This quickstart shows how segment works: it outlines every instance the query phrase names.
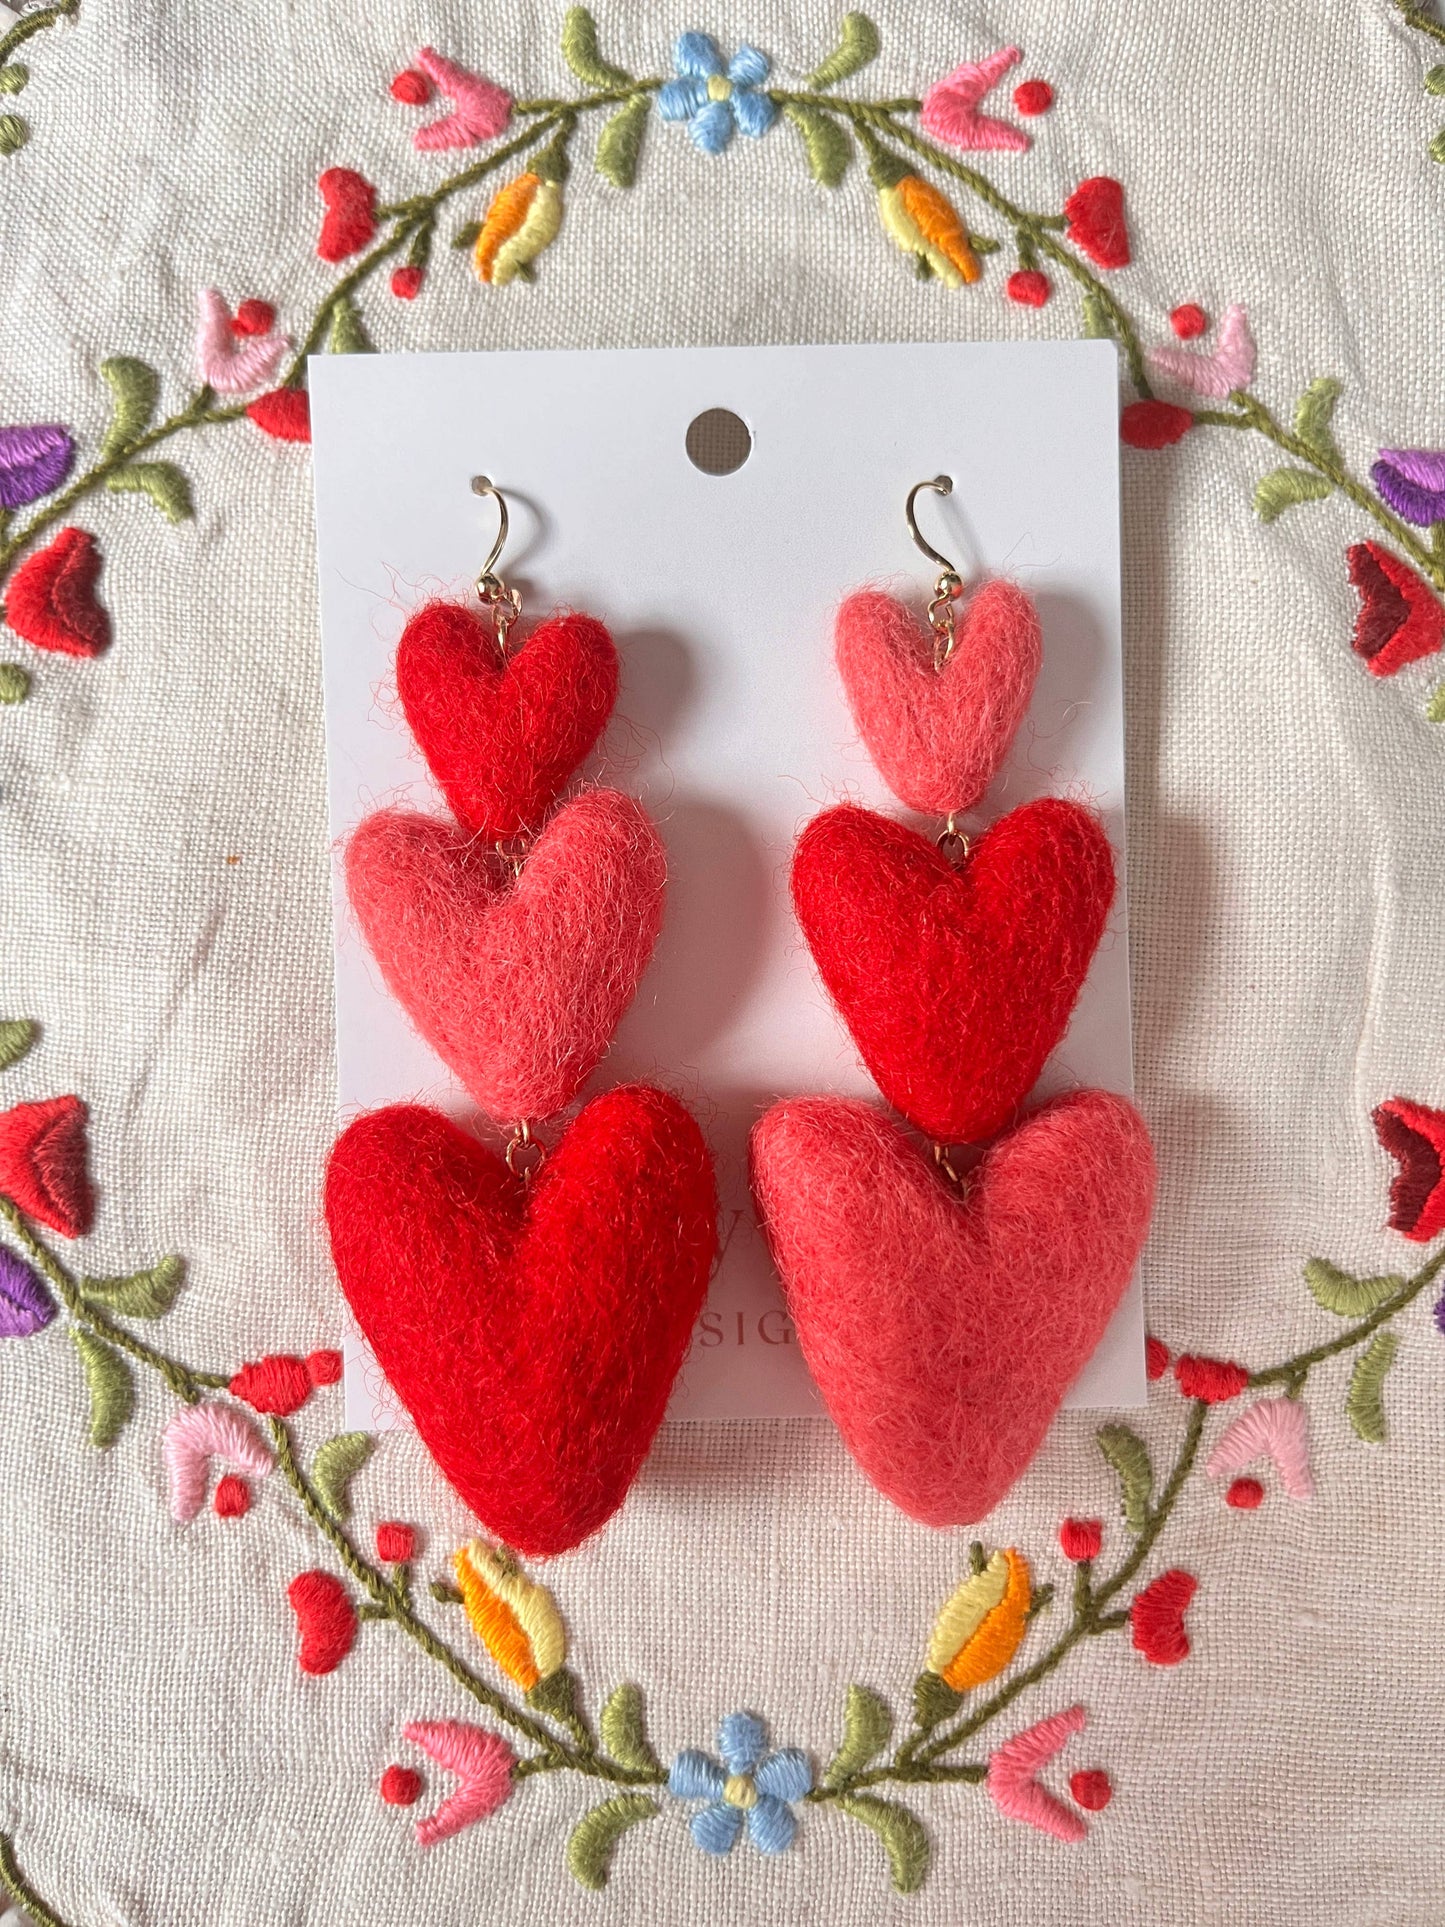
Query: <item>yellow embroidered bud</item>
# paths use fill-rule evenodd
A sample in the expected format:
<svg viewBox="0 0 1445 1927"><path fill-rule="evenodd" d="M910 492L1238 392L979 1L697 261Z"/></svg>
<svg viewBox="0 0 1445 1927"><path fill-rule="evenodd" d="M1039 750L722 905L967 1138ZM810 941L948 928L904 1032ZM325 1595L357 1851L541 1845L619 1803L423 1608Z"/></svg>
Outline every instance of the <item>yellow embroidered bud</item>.
<svg viewBox="0 0 1445 1927"><path fill-rule="evenodd" d="M875 152L870 166L884 228L903 251L909 253L951 287L977 282L982 271L959 213L938 189L908 170L898 158L880 150Z"/></svg>
<svg viewBox="0 0 1445 1927"><path fill-rule="evenodd" d="M928 1650L927 1667L955 1691L964 1692L995 1677L1009 1664L1023 1638L1032 1593L1028 1564L1016 1550L996 1551L982 1570L963 1580L938 1615Z"/></svg>
<svg viewBox="0 0 1445 1927"><path fill-rule="evenodd" d="M566 1658L566 1632L556 1603L548 1588L528 1579L511 1560L479 1538L454 1554L454 1569L468 1619L496 1663L524 1692L530 1693L540 1681L559 1671Z"/></svg>
<svg viewBox="0 0 1445 1927"><path fill-rule="evenodd" d="M530 170L505 186L493 199L474 246L473 263L480 280L500 286L529 271L532 262L558 236L565 207L560 183Z"/></svg>

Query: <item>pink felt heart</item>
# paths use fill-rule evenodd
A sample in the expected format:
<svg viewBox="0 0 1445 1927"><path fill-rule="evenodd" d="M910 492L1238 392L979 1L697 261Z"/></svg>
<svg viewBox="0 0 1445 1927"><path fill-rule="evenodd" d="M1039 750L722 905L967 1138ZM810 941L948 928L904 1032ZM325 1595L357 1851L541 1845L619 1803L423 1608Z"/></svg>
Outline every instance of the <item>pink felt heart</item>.
<svg viewBox="0 0 1445 1927"><path fill-rule="evenodd" d="M754 1128L750 1153L755 1194L805 1358L847 1446L872 1483L913 1518L935 1527L977 1522L994 1507L1032 1459L1069 1387L1099 1342L1132 1273L1147 1230L1156 1178L1147 1127L1127 1100L1104 1092L1080 1090L1045 1105L995 1144L959 1187L950 1182L900 1129L866 1103L824 1098L789 1099L772 1107Z"/></svg>
<svg viewBox="0 0 1445 1927"><path fill-rule="evenodd" d="M1041 662L1041 631L1032 599L1013 583L997 579L981 587L958 619L955 647L941 670L934 667L934 634L905 604L876 589L861 590L845 599L835 620L837 664L857 727L879 771L907 807L936 815L972 808L989 785L1011 743L1030 701Z"/></svg>
<svg viewBox="0 0 1445 1927"><path fill-rule="evenodd" d="M557 812L535 842L519 875L488 846L440 819L399 810L380 810L360 823L346 847L346 877L350 901L388 986L423 1037L454 1071L483 1110L500 1122L545 1118L566 1107L595 1068L635 991L661 928L666 858L660 838L642 808L621 793L585 791Z"/></svg>

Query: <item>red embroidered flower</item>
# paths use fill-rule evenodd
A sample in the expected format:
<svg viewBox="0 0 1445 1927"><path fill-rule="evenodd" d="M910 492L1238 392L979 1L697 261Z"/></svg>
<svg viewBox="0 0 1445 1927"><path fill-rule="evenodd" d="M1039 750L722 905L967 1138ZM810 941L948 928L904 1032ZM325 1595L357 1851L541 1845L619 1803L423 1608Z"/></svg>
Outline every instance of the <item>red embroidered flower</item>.
<svg viewBox="0 0 1445 1927"><path fill-rule="evenodd" d="M1373 675L1393 675L1407 663L1439 651L1445 631L1445 609L1420 575L1382 545L1369 541L1353 545L1346 553L1349 579L1360 595L1361 601L1354 628L1351 645Z"/></svg>
<svg viewBox="0 0 1445 1927"><path fill-rule="evenodd" d="M86 1168L87 1150L86 1136L87 1106L74 1095L20 1104L0 1115L0 1190L27 1216L71 1239L89 1230L94 1216L94 1200Z"/></svg>
<svg viewBox="0 0 1445 1927"><path fill-rule="evenodd" d="M247 1362L231 1378L228 1388L232 1395L251 1405L258 1411L279 1416L289 1416L305 1404L312 1390L312 1381L304 1360L290 1355L272 1355L255 1362Z"/></svg>
<svg viewBox="0 0 1445 1927"><path fill-rule="evenodd" d="M1124 191L1119 181L1100 175L1086 180L1077 187L1064 204L1064 212L1068 219L1067 238L1104 269L1116 269L1127 265L1131 258L1129 239L1124 210Z"/></svg>
<svg viewBox="0 0 1445 1927"><path fill-rule="evenodd" d="M1156 1381L1162 1377L1168 1369L1171 1356L1169 1348L1155 1336L1148 1335L1145 1342L1146 1377L1151 1381Z"/></svg>
<svg viewBox="0 0 1445 1927"><path fill-rule="evenodd" d="M396 268L390 278L391 293L397 298L405 300L413 300L420 291L425 279L425 269L419 265L409 264Z"/></svg>
<svg viewBox="0 0 1445 1927"><path fill-rule="evenodd" d="M416 1548L416 1536L414 1528L408 1524L397 1522L382 1522L376 1528L376 1549L378 1559L387 1564L405 1564L413 1559Z"/></svg>
<svg viewBox="0 0 1445 1927"><path fill-rule="evenodd" d="M1133 1645L1151 1664L1176 1665L1189 1655L1190 1644L1184 1623L1184 1615L1197 1589L1197 1581L1189 1572L1175 1568L1163 1573L1135 1597L1129 1609Z"/></svg>
<svg viewBox="0 0 1445 1927"><path fill-rule="evenodd" d="M1011 274L1006 283L1007 297L1018 304L1038 308L1046 304L1052 291L1050 282L1043 273L1033 270L1020 270Z"/></svg>
<svg viewBox="0 0 1445 1927"><path fill-rule="evenodd" d="M311 437L308 396L304 388L284 387L259 396L246 407L246 414L264 433L278 440L310 443Z"/></svg>
<svg viewBox="0 0 1445 1927"><path fill-rule="evenodd" d="M1429 1242L1445 1228L1445 1113L1397 1096L1377 1107L1371 1116L1380 1145L1400 1163L1390 1189L1389 1226L1413 1242Z"/></svg>
<svg viewBox="0 0 1445 1927"><path fill-rule="evenodd" d="M330 263L339 263L367 246L376 234L376 189L357 171L345 168L329 168L319 176L318 185L326 209L317 246L317 256Z"/></svg>
<svg viewBox="0 0 1445 1927"><path fill-rule="evenodd" d="M1190 410L1177 405L1154 399L1135 401L1122 410L1120 425L1121 438L1127 445L1146 450L1157 450L1178 442L1194 426L1194 417Z"/></svg>
<svg viewBox="0 0 1445 1927"><path fill-rule="evenodd" d="M28 557L13 574L6 590L5 613L9 628L35 647L78 657L94 657L106 648L110 640L110 617L95 592L102 565L101 553L91 532L67 525L40 551Z"/></svg>
<svg viewBox="0 0 1445 1927"><path fill-rule="evenodd" d="M1196 304L1188 303L1177 306L1172 310L1169 317L1172 328L1178 338L1182 340L1194 339L1206 333L1209 323L1205 310Z"/></svg>
<svg viewBox="0 0 1445 1927"><path fill-rule="evenodd" d="M1231 1361L1222 1361L1206 1357L1185 1355L1179 1358L1174 1367L1175 1375L1184 1396L1210 1404L1223 1403L1235 1398L1247 1388L1250 1376L1247 1369Z"/></svg>
<svg viewBox="0 0 1445 1927"><path fill-rule="evenodd" d="M1082 1520L1067 1517L1061 1524L1058 1535L1060 1547L1066 1558L1075 1563L1092 1560L1098 1557L1102 1547L1103 1531L1101 1521L1096 1519Z"/></svg>
<svg viewBox="0 0 1445 1927"><path fill-rule="evenodd" d="M288 1597L296 1617L299 1636L298 1662L303 1672L320 1676L335 1669L351 1649L359 1626L356 1611L341 1581L332 1574L316 1568L298 1575L288 1587Z"/></svg>

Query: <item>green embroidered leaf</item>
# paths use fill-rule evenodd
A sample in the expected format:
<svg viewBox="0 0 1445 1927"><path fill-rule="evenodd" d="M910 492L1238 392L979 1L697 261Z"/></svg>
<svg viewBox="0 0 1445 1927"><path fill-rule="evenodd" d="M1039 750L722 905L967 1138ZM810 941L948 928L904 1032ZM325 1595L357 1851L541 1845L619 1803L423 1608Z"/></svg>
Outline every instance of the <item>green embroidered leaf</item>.
<svg viewBox="0 0 1445 1927"><path fill-rule="evenodd" d="M841 22L838 43L833 52L807 77L806 86L820 90L831 88L859 71L877 56L881 43L877 28L868 16L860 12L848 12Z"/></svg>
<svg viewBox="0 0 1445 1927"><path fill-rule="evenodd" d="M39 1037L39 1024L32 1020L0 1020L0 1070L8 1069L21 1060Z"/></svg>
<svg viewBox="0 0 1445 1927"><path fill-rule="evenodd" d="M1030 1620L1049 1609L1055 1595L1055 1586L1050 1582L1032 1591L1026 1614L1026 1620Z"/></svg>
<svg viewBox="0 0 1445 1927"><path fill-rule="evenodd" d="M1441 129L1432 139L1428 145L1428 150L1432 158L1438 162L1445 162L1445 129ZM11 151L8 147L3 147L5 124L15 118L11 116L0 117L0 151ZM22 136L22 140L28 137L28 129Z"/></svg>
<svg viewBox="0 0 1445 1927"><path fill-rule="evenodd" d="M1295 434L1318 453L1334 461L1340 460L1339 453L1331 431L1332 418L1343 384L1337 378L1321 377L1311 382L1297 402L1294 417Z"/></svg>
<svg viewBox="0 0 1445 1927"><path fill-rule="evenodd" d="M1262 522L1270 524L1290 506L1324 498L1332 492L1332 484L1324 477L1309 470L1290 467L1281 467L1265 475L1256 486L1253 503L1257 515Z"/></svg>
<svg viewBox="0 0 1445 1927"><path fill-rule="evenodd" d="M181 470L170 462L130 463L110 476L107 486L111 492L137 492L147 495L173 524L192 518L194 511L189 482Z"/></svg>
<svg viewBox="0 0 1445 1927"><path fill-rule="evenodd" d="M555 1720L565 1722L575 1713L577 1698L577 1683L574 1675L565 1666L539 1679L525 1696L530 1706Z"/></svg>
<svg viewBox="0 0 1445 1927"><path fill-rule="evenodd" d="M178 1256L167 1256L152 1267L127 1276L102 1279L83 1278L80 1283L81 1293L85 1300L114 1315L132 1318L155 1319L168 1313L184 1280L185 1264Z"/></svg>
<svg viewBox="0 0 1445 1927"><path fill-rule="evenodd" d="M826 186L834 189L842 182L854 153L853 142L844 125L833 116L808 103L789 101L783 104L784 115L797 129L803 141L812 178Z"/></svg>
<svg viewBox="0 0 1445 1927"><path fill-rule="evenodd" d="M599 1728L603 1745L608 1754L621 1765L637 1770L650 1770L659 1768L658 1759L646 1735L642 1697L639 1687L624 1682L613 1691L601 1710Z"/></svg>
<svg viewBox="0 0 1445 1927"><path fill-rule="evenodd" d="M902 1895L917 1891L926 1877L930 1858L929 1843L922 1824L910 1810L899 1804L869 1795L844 1795L835 1802L841 1810L876 1834L887 1850L894 1889Z"/></svg>
<svg viewBox="0 0 1445 1927"><path fill-rule="evenodd" d="M0 663L0 704L15 705L24 701L29 694L31 683L30 675L21 665L10 663Z"/></svg>
<svg viewBox="0 0 1445 1927"><path fill-rule="evenodd" d="M1437 566L1445 568L1445 521L1437 521L1430 525L1429 533L1432 555Z"/></svg>
<svg viewBox="0 0 1445 1927"><path fill-rule="evenodd" d="M464 1603L462 1594L456 1586L442 1580L433 1580L429 1587L432 1597L441 1603L456 1605Z"/></svg>
<svg viewBox="0 0 1445 1927"><path fill-rule="evenodd" d="M1138 1532L1143 1530L1148 1521L1153 1479L1152 1465L1145 1444L1131 1428L1121 1423L1109 1423L1099 1428L1096 1438L1103 1455L1120 1479L1123 1517L1131 1530Z"/></svg>
<svg viewBox="0 0 1445 1927"><path fill-rule="evenodd" d="M89 1391L91 1411L90 1441L95 1447L103 1449L115 1442L131 1416L134 1404L134 1388L130 1367L121 1354L90 1332L72 1324L70 1335L81 1357Z"/></svg>
<svg viewBox="0 0 1445 1927"><path fill-rule="evenodd" d="M23 63L15 62L0 68L0 92L9 95L17 94L23 90L29 79L29 70Z"/></svg>
<svg viewBox="0 0 1445 1927"><path fill-rule="evenodd" d="M597 91L628 87L633 76L603 58L599 49L596 23L587 7L574 6L565 14L561 35L561 51L570 69L585 86Z"/></svg>
<svg viewBox="0 0 1445 1927"><path fill-rule="evenodd" d="M1087 290L1082 299L1083 330L1086 338L1114 338L1114 330L1108 308L1102 297L1092 290Z"/></svg>
<svg viewBox="0 0 1445 1927"><path fill-rule="evenodd" d="M352 1432L335 1436L323 1443L317 1451L311 1473L312 1482L325 1507L336 1520L343 1521L350 1516L349 1484L352 1479L367 1461L374 1450L374 1438L363 1432Z"/></svg>
<svg viewBox="0 0 1445 1927"><path fill-rule="evenodd" d="M30 136L30 130L27 122L20 116L8 113L0 116L0 156L12 154L24 145Z"/></svg>
<svg viewBox="0 0 1445 1927"><path fill-rule="evenodd" d="M155 370L141 360L131 357L113 357L101 363L100 372L110 389L113 397L111 419L100 449L101 459L108 459L146 430L152 419L159 391L159 378Z"/></svg>
<svg viewBox="0 0 1445 1927"><path fill-rule="evenodd" d="M1382 1443L1388 1434L1382 1396L1384 1380L1393 1363L1398 1343L1397 1334L1386 1329L1378 1333L1356 1364L1351 1378L1346 1400L1346 1413L1358 1436L1367 1442Z"/></svg>
<svg viewBox="0 0 1445 1927"><path fill-rule="evenodd" d="M824 1786L836 1786L868 1765L888 1742L892 1728L892 1713L885 1701L870 1689L852 1683L847 1690L844 1713L844 1737L825 1774Z"/></svg>
<svg viewBox="0 0 1445 1927"><path fill-rule="evenodd" d="M453 249L460 251L473 249L482 229L482 223L478 221L466 222L454 232L450 245Z"/></svg>
<svg viewBox="0 0 1445 1927"><path fill-rule="evenodd" d="M642 141L651 108L651 97L644 92L632 96L605 124L598 139L595 158L596 171L620 189L631 188L636 178Z"/></svg>
<svg viewBox="0 0 1445 1927"><path fill-rule="evenodd" d="M1356 1318L1367 1314L1402 1287L1405 1281L1399 1274L1359 1279L1322 1259L1312 1258L1304 1264L1304 1276L1312 1296L1321 1307L1341 1317Z"/></svg>
<svg viewBox="0 0 1445 1927"><path fill-rule="evenodd" d="M370 353L375 351L364 326L359 310L349 295L343 295L331 304L327 352L335 354Z"/></svg>
<svg viewBox="0 0 1445 1927"><path fill-rule="evenodd" d="M939 1675L929 1669L916 1676L913 1687L913 1703L917 1723L930 1730L951 1716L961 1704L964 1696L946 1684Z"/></svg>
<svg viewBox="0 0 1445 1927"><path fill-rule="evenodd" d="M1427 720L1433 723L1445 723L1445 683L1440 683L1432 692L1427 701L1424 714Z"/></svg>
<svg viewBox="0 0 1445 1927"><path fill-rule="evenodd" d="M622 1794L590 1810L571 1832L566 1849L567 1864L575 1879L584 1887L596 1891L603 1889L607 1883L613 1854L620 1839L630 1828L657 1816L660 1810L656 1801L643 1794Z"/></svg>
<svg viewBox="0 0 1445 1927"><path fill-rule="evenodd" d="M969 243L975 254L985 256L1001 252L1003 244L997 240L970 230L969 235Z"/></svg>

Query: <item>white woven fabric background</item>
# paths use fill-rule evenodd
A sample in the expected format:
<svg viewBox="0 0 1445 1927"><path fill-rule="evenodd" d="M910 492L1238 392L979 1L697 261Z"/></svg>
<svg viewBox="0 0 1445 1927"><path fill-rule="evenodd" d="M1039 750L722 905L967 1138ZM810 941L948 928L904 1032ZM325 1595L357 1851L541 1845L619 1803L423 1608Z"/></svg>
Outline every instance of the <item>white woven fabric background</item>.
<svg viewBox="0 0 1445 1927"><path fill-rule="evenodd" d="M0 1817L35 1885L70 1927L374 1927L374 1923L613 1923L1159 1927L1201 1922L1439 1923L1445 1879L1440 1423L1445 1348L1422 1303L1405 1321L1384 1448L1358 1442L1340 1412L1346 1365L1311 1385L1318 1500L1235 1514L1198 1479L1154 1559L1198 1574L1189 1662L1153 1670L1116 1634L1079 1652L992 1731L995 1739L1078 1699L1091 1721L1063 1764L1106 1766L1117 1796L1074 1849L1005 1820L973 1787L917 1792L937 1858L921 1895L893 1897L876 1840L836 1814L811 1809L786 1856L704 1860L675 1807L626 1839L605 1896L573 1884L561 1848L592 1792L567 1775L528 1784L500 1814L424 1856L375 1786L408 1718L468 1716L469 1703L392 1628L373 1626L334 1676L300 1677L284 1585L319 1549L278 1480L246 1521L171 1523L158 1445L170 1400L153 1380L114 1450L89 1450L79 1370L58 1330L0 1355ZM76 517L101 538L117 638L97 664L36 659L36 694L0 722L4 863L3 1013L39 1017L44 1041L6 1082L5 1101L75 1089L89 1100L101 1212L81 1262L104 1275L180 1250L192 1273L162 1341L202 1366L333 1341L339 1302L318 1223L318 1177L334 1125L323 753L307 456L241 424L170 448L195 479L198 519L177 532L138 499L99 496ZM1423 676L1376 684L1351 654L1343 549L1370 529L1346 504L1310 505L1265 531L1249 509L1266 445L1216 430L1159 456L1125 454L1131 850L1139 1087L1164 1174L1150 1261L1150 1326L1173 1345L1266 1364L1328 1333L1298 1280L1307 1254L1391 1270L1411 1255L1383 1226L1386 1173L1367 1111L1391 1093L1445 1101L1443 736L1422 719ZM957 62L1015 40L1059 95L1028 156L981 158L1029 206L1052 209L1084 174L1115 173L1127 188L1136 261L1114 284L1159 340L1176 301L1245 302L1261 343L1260 390L1282 414L1311 375L1345 377L1338 432L1357 471L1381 444L1442 440L1441 171L1428 160L1427 47L1379 0L906 4L887 0L867 92L915 92ZM32 143L0 166L0 417L102 428L101 358L139 353L186 394L195 290L268 298L298 332L333 277L314 257L319 170L350 164L399 197L446 166L416 153L387 81L426 42L528 93L561 87L560 5L248 0L175 7L89 0L79 20L30 43ZM589 1691L637 1679L660 1751L702 1744L735 1706L765 1713L775 1742L830 1751L847 1682L865 1680L901 1707L968 1538L916 1529L871 1492L824 1424L670 1430L618 1519L596 1543L548 1568ZM916 282L882 235L861 173L834 195L808 181L790 128L710 160L656 124L631 195L577 171L565 230L531 288L483 290L443 247L422 300L369 296L366 319L383 348L821 341L1075 331L1078 309L1063 294L1039 317L1001 299L1002 263L965 293ZM832 6L756 0L703 13L653 1L599 13L607 49L637 72L667 71L673 35L690 26L757 43L790 78L832 43ZM1052 1534L1065 1512L1113 1514L1116 1495L1082 1414L1065 1421L986 1533L1060 1578ZM433 1570L467 1523L413 1444L392 1439L365 1475L364 1514L423 1521ZM1142 1429L1170 1457L1184 1409L1163 1385Z"/></svg>

